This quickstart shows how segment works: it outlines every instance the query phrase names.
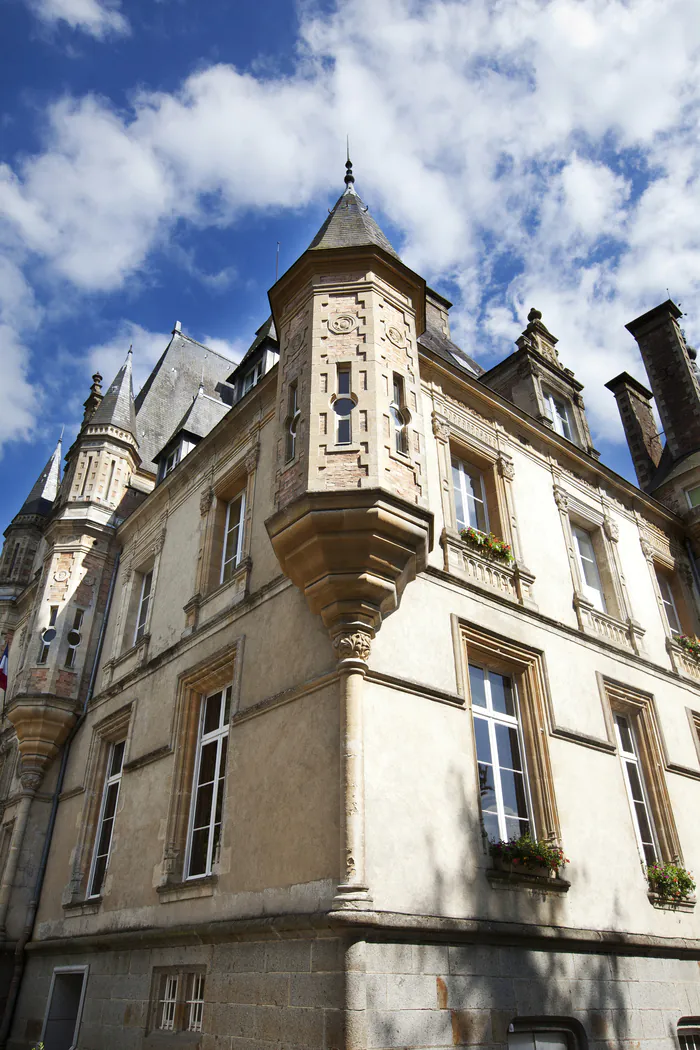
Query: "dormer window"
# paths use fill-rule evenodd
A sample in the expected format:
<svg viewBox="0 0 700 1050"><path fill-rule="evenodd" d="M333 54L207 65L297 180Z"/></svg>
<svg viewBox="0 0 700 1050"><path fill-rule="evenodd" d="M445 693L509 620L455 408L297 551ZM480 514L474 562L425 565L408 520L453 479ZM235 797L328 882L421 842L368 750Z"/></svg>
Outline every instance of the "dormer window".
<svg viewBox="0 0 700 1050"><path fill-rule="evenodd" d="M570 407L566 400L550 391L545 389L543 393L545 408L545 413L552 423L554 431L565 438L570 441L574 440L574 432L571 415Z"/></svg>
<svg viewBox="0 0 700 1050"><path fill-rule="evenodd" d="M242 378L242 392L241 396L245 396L259 381L262 375L263 362L260 359L255 366L254 366L245 373Z"/></svg>
<svg viewBox="0 0 700 1050"><path fill-rule="evenodd" d="M181 448L179 445L174 449L172 450L163 463L161 473L161 479L165 477L176 467L180 460Z"/></svg>

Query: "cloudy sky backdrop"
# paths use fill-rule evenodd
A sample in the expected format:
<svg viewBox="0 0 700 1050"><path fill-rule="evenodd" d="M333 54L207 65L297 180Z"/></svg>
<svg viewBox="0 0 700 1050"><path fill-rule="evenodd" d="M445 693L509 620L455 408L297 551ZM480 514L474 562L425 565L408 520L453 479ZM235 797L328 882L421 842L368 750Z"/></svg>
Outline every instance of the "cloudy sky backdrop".
<svg viewBox="0 0 700 1050"><path fill-rule="evenodd" d="M276 241L280 241L282 270L305 248L342 188L345 136L349 134L359 191L406 262L453 302L453 336L486 367L509 353L533 304L560 341L561 357L582 382L595 439L609 465L630 474L613 398L602 384L623 369L645 378L625 322L668 297L682 303L689 340L700 341L700 60L700 4L695 0L339 0L338 4L214 0L4 0L0 96L0 524L14 515L64 423L72 440L95 367L109 383L131 342L140 382L164 347L173 323L236 360L267 315L266 291L274 278Z"/></svg>

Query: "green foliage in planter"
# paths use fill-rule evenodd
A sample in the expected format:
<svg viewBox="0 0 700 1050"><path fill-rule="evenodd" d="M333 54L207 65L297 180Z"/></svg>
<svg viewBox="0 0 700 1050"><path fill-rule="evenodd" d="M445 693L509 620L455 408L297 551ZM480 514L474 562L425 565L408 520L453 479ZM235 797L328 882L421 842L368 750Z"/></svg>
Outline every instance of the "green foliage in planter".
<svg viewBox="0 0 700 1050"><path fill-rule="evenodd" d="M509 563L514 560L510 545L492 533L486 534L471 527L461 530L460 536L469 545L477 549L486 556Z"/></svg>
<svg viewBox="0 0 700 1050"><path fill-rule="evenodd" d="M700 661L700 639L693 637L683 635L679 635L677 639L678 644L683 648L691 655Z"/></svg>
<svg viewBox="0 0 700 1050"><path fill-rule="evenodd" d="M688 899L695 889L696 884L690 872L681 866L673 863L660 864L656 863L647 867L646 871L650 889L659 895L661 899L672 901L680 901Z"/></svg>
<svg viewBox="0 0 700 1050"><path fill-rule="evenodd" d="M515 867L522 866L523 870L538 866L544 866L555 872L568 861L561 847L549 842L533 839L528 833L518 838L506 841L490 842L489 847L490 853L493 858L497 858L506 863L510 863Z"/></svg>

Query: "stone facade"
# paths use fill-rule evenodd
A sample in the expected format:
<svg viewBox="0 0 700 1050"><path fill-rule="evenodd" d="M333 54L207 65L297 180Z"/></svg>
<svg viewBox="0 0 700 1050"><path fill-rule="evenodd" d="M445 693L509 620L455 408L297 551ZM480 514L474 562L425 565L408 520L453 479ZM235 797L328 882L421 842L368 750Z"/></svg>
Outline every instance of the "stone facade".
<svg viewBox="0 0 700 1050"><path fill-rule="evenodd" d="M448 305L399 260L356 196L350 172L345 192L315 242L271 292L273 315L240 367L247 373L267 354L252 386L233 370L231 409L155 483L153 434L175 449L183 390L171 421L155 385L133 402L126 364L105 397L92 396L61 487L36 525L33 571L0 592L0 630L10 642L10 680L0 742L0 973L6 1005L0 1045L25 1050L44 1037L47 1049L351 1050L532 1047L669 1050L700 1024L700 925L693 896L669 904L647 881L646 862L676 863L700 874L696 813L700 796L700 665L680 637L699 632L692 509L680 513L674 501L692 473L687 449L654 493L636 488L600 463L590 441L579 385L560 365L554 338L534 310L511 358L486 375L449 340ZM556 873L498 863L489 845L517 820L568 858ZM568 402L543 420L542 390ZM87 461L97 448L101 465L90 490ZM509 545L507 553L487 550L488 532ZM643 794L635 799L630 763L637 769ZM187 341L178 330L173 343L181 356Z"/></svg>

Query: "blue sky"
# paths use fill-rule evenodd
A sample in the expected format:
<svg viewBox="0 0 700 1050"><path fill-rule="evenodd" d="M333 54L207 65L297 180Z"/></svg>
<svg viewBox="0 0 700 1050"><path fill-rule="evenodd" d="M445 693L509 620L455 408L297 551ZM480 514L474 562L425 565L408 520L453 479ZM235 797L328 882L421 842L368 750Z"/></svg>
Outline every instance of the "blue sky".
<svg viewBox="0 0 700 1050"><path fill-rule="evenodd" d="M700 339L700 211L698 189L700 166L700 5L694 0L460 0L356 0L331 4L240 4L211 0L7 0L3 7L4 60L0 68L0 351L3 379L0 389L0 522L12 518L63 426L72 439L95 367L109 381L133 342L137 380L142 379L164 347L175 319L191 335L236 359L266 315L278 239L283 270L306 247L342 186L345 134L350 135L358 189L404 259L453 302L453 335L485 367L509 353L533 304L560 341L561 357L582 382L596 442L610 466L630 474L614 403L603 383L624 368L645 379L625 322L671 295L684 306L687 336Z"/></svg>

